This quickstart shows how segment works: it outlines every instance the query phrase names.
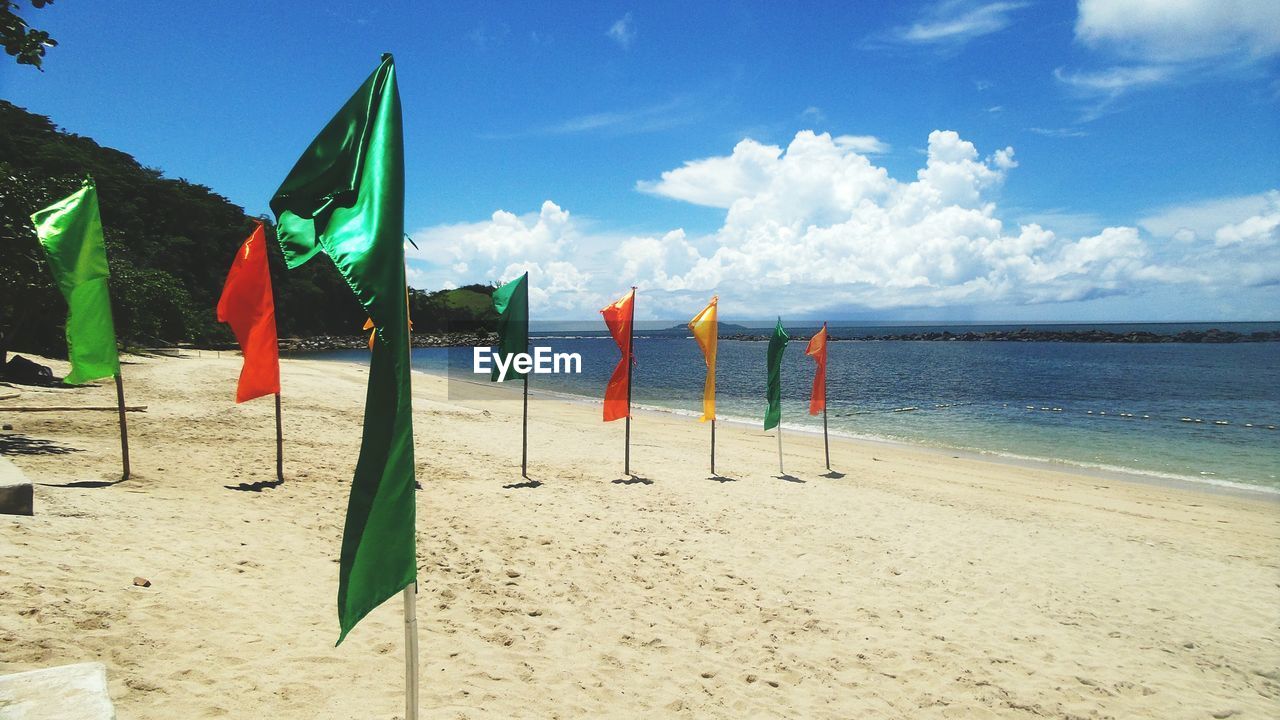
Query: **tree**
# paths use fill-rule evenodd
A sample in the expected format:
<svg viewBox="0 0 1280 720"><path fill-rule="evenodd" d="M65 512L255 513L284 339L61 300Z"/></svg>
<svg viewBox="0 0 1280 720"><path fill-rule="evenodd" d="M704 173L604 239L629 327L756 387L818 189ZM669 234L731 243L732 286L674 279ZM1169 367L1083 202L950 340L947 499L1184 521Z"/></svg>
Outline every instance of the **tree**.
<svg viewBox="0 0 1280 720"><path fill-rule="evenodd" d="M0 0L0 38L8 55L16 57L17 64L27 64L42 70L42 61L48 47L55 47L58 43L50 37L48 32L31 28L24 19L17 15L15 10L19 8L19 3L15 0ZM29 0L33 9L39 9L51 4L54 0Z"/></svg>

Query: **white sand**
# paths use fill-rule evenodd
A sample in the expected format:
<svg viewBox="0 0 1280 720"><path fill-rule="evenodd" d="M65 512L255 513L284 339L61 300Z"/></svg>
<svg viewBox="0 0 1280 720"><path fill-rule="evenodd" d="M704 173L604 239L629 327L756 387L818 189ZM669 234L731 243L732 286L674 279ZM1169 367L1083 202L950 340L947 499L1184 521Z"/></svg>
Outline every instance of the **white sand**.
<svg viewBox="0 0 1280 720"><path fill-rule="evenodd" d="M707 717L850 718L856 717L1269 718L1280 717L1280 504L1272 501L1113 480L895 446L839 441L832 461L847 477L823 478L821 438L787 435L787 469L803 483L777 479L774 437L751 428L719 427L718 470L733 481L707 479L707 427L687 418L645 413L633 421L633 470L652 483L619 484L623 423L601 424L598 406L532 399L531 474L542 486L518 489L519 395L482 388L468 401L448 400L443 379L416 375L422 708L427 718ZM112 413L6 413L5 404L111 404L114 386L54 391L22 388L19 398L0 401L0 419L50 453L9 455L38 484L35 517L0 516L0 674L93 659L106 663L120 718L391 718L403 715L403 633L398 599L378 609L335 649L337 560L348 485L357 452L366 373L361 368L311 361L285 361L286 484L254 493L225 487L274 479L273 405L268 398L237 406L232 402L238 357L204 358L140 359L125 368L129 402L150 408L130 416L134 477L118 485L118 442Z"/></svg>

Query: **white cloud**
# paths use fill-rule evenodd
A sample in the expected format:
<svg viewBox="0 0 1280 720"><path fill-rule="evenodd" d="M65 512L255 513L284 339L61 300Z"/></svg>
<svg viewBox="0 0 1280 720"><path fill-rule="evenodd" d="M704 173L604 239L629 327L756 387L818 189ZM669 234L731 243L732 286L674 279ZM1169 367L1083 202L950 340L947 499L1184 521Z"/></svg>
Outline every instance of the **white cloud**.
<svg viewBox="0 0 1280 720"><path fill-rule="evenodd" d="M1268 209L1280 204L1280 193L1273 191L1261 194L1216 198L1158 209L1139 219L1138 225L1156 238L1169 238L1184 242L1211 238L1218 229L1246 218L1265 214Z"/></svg>
<svg viewBox="0 0 1280 720"><path fill-rule="evenodd" d="M731 156L687 161L682 168L663 172L660 181L642 181L636 184L639 190L701 205L727 208L738 198L756 193L769 182L769 176L775 166L782 151L779 147L760 143L750 139L744 139L736 145Z"/></svg>
<svg viewBox="0 0 1280 720"><path fill-rule="evenodd" d="M659 104L629 109L588 113L541 125L513 131L480 133L479 138L489 140L510 140L530 137L598 133L616 135L629 135L656 132L694 123L702 117L704 111L695 98L681 96Z"/></svg>
<svg viewBox="0 0 1280 720"><path fill-rule="evenodd" d="M683 317L692 306L714 292L740 318L844 309L873 309L1080 302L1183 285L1212 290L1280 284L1280 192L1161 210L1133 226L1102 227L1094 222L1061 223L1078 234L1063 234L1054 219L1072 217L1068 209L1042 213L1040 222L1007 225L996 208L1000 189L1017 165L1012 147L986 154L951 130L930 132L924 164L910 180L893 179L854 143L809 131L798 132L784 148L744 139L727 155L691 161L637 187L650 194L724 210L722 227L708 235L691 237L683 230L623 235L599 232L548 200L537 213L520 216L500 210L485 222L431 228L414 235L422 250L409 252L416 262L431 261L423 273L435 284L508 279L528 269L534 278L534 303L547 318L586 318L628 286L637 284L645 296L641 317ZM1207 222L1186 224L1198 216Z"/></svg>
<svg viewBox="0 0 1280 720"><path fill-rule="evenodd" d="M1011 14L1027 4L1023 2L1001 2L977 3L966 0L945 0L934 5L916 22L909 26L898 28L893 34L896 39L902 42L921 44L952 43L962 42L1003 30L1013 22Z"/></svg>
<svg viewBox="0 0 1280 720"><path fill-rule="evenodd" d="M1076 41L1097 53L1106 66L1101 69L1086 71L1055 70L1055 77L1077 93L1094 98L1081 120L1092 121L1110 109L1115 100L1130 91L1171 83L1239 73L1280 52L1280 3L1275 0L1079 0L1077 18L1074 30Z"/></svg>
<svg viewBox="0 0 1280 720"><path fill-rule="evenodd" d="M864 135L842 135L834 138L835 144L840 148L863 154L883 154L890 151L890 146L874 136Z"/></svg>
<svg viewBox="0 0 1280 720"><path fill-rule="evenodd" d="M1280 193L1272 193L1270 207L1262 213L1247 218L1240 222L1224 225L1214 232L1215 246L1221 247L1241 245L1259 249L1264 247L1275 246L1280 239Z"/></svg>
<svg viewBox="0 0 1280 720"><path fill-rule="evenodd" d="M1075 30L1076 39L1092 48L1109 50L1121 56L1149 62L1174 63L1245 54L1256 59L1280 53L1280 2L1273 0L1080 0Z"/></svg>
<svg viewBox="0 0 1280 720"><path fill-rule="evenodd" d="M549 199L534 213L519 215L503 210L495 211L487 221L436 226L412 233L417 247L405 244L410 286L427 289L450 288L473 282L508 281L527 271L531 273L530 302L537 310L570 315L603 302L604 295L594 287L610 259L607 255L622 239L616 236L585 234L580 222Z"/></svg>
<svg viewBox="0 0 1280 720"><path fill-rule="evenodd" d="M1058 137L1062 138L1073 137L1083 137L1088 135L1088 133L1077 128L1066 127L1062 128L1052 128L1032 127L1027 129L1033 133L1048 137Z"/></svg>
<svg viewBox="0 0 1280 720"><path fill-rule="evenodd" d="M613 23L605 34L625 49L629 49L635 38L636 34L632 24L632 14L628 11L624 16Z"/></svg>
<svg viewBox="0 0 1280 720"><path fill-rule="evenodd" d="M1132 66L1128 67L1112 67L1098 72L1069 72L1060 67L1055 69L1054 74L1059 81L1078 89L1085 91L1110 95L1115 95L1137 87L1159 84L1171 80L1172 72L1170 68L1158 66Z"/></svg>

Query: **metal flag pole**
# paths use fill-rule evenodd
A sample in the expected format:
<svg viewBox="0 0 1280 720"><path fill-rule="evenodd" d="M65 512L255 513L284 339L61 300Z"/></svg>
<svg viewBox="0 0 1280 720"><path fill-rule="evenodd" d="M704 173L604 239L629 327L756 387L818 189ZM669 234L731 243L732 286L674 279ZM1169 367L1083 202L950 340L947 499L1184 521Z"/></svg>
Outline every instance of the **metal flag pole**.
<svg viewBox="0 0 1280 720"><path fill-rule="evenodd" d="M126 411L123 385L121 373L118 369L114 377L117 393L119 424L121 442L123 470L122 481L130 478L130 465L127 432Z"/></svg>
<svg viewBox="0 0 1280 720"><path fill-rule="evenodd" d="M823 375L823 419L824 441L824 449L826 465L826 470L831 471L827 419L827 383L825 361L827 358L827 347L826 343L829 342L829 336L824 337L823 354L824 358ZM827 325L824 321L823 330L826 330Z"/></svg>
<svg viewBox="0 0 1280 720"><path fill-rule="evenodd" d="M276 464L277 478L279 482L284 482L283 467L283 443L282 426L281 403L281 395L278 391L275 395L275 409L276 429L277 451L277 460Z"/></svg>
<svg viewBox="0 0 1280 720"><path fill-rule="evenodd" d="M406 709L405 716L406 720L418 720L418 639L416 613L416 593L417 585L416 581L403 589L405 628L406 654Z"/></svg>
<svg viewBox="0 0 1280 720"><path fill-rule="evenodd" d="M528 419L528 389L529 385L528 376L526 372L523 379L524 384L523 405L522 445L522 477L527 478L527 441Z"/></svg>
<svg viewBox="0 0 1280 720"><path fill-rule="evenodd" d="M826 470L831 471L828 434L827 429L827 410L824 403L823 414L824 446L826 465ZM825 392L825 380L824 382L824 394Z"/></svg>
<svg viewBox="0 0 1280 720"><path fill-rule="evenodd" d="M714 416L711 422L711 453L710 457L711 473L715 477L715 437L716 421Z"/></svg>
<svg viewBox="0 0 1280 720"><path fill-rule="evenodd" d="M627 386L627 414L625 420L626 426L625 433L624 474L630 476L629 462L630 458L630 438L631 416L632 384L633 357L634 321L634 311L636 287L632 286L631 291L632 297L628 327L629 331L626 356L628 385Z"/></svg>

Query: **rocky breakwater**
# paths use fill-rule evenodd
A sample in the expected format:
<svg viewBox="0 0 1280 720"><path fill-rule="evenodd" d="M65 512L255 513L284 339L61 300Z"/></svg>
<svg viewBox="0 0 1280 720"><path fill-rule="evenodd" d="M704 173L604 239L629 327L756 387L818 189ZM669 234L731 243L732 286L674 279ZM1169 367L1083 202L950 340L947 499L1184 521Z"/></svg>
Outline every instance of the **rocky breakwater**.
<svg viewBox="0 0 1280 720"><path fill-rule="evenodd" d="M339 336L326 335L303 338L280 338L280 350L285 353L295 354L341 350L368 349L369 335L348 335ZM495 333L478 333L451 332L447 333L421 334L411 334L413 348L488 346L496 345L497 337Z"/></svg>
<svg viewBox="0 0 1280 720"><path fill-rule="evenodd" d="M948 341L971 342L1068 342L1095 343L1207 343L1212 344L1250 342L1280 342L1280 331L1260 332L1245 334L1217 329L1187 331L1171 334L1159 334L1146 331L1117 332L1095 329L1072 331L1019 329L1014 331L998 330L994 331L954 333L949 331L897 334L868 334L853 336L841 336L833 332L830 336L831 341ZM769 335L738 333L721 337L730 340L759 341L769 340ZM793 335L791 340L808 340L807 336Z"/></svg>

